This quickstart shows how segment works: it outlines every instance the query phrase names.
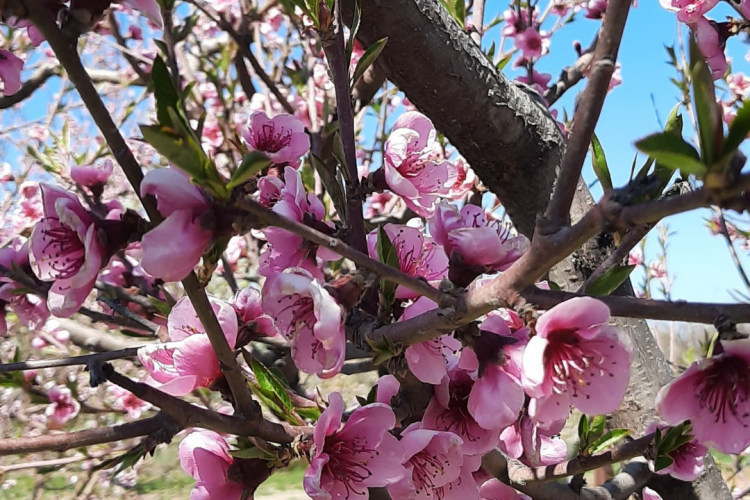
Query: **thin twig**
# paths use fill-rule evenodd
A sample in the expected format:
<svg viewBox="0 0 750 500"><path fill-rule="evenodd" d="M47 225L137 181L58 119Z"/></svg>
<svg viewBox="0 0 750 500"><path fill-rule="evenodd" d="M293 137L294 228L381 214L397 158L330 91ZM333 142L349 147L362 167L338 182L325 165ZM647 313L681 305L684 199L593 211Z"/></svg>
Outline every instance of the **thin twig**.
<svg viewBox="0 0 750 500"><path fill-rule="evenodd" d="M342 142L346 164L344 168L348 170L347 193L347 241L353 248L366 255L367 247L363 213L361 196L359 194L359 177L357 165L354 123L354 117L349 84L350 80L348 68L349 62L346 58L344 31L344 25L341 13L341 0L336 0L334 6L335 14L335 33L321 33L320 37L322 46L331 69L336 99L339 136Z"/></svg>
<svg viewBox="0 0 750 500"><path fill-rule="evenodd" d="M59 467L69 465L80 462L97 459L116 452L125 450L122 448L118 447L109 450L85 455L78 455L67 457L63 457L55 459L19 463L2 466L0 466L0 475L11 472L28 469L35 469L51 467Z"/></svg>
<svg viewBox="0 0 750 500"><path fill-rule="evenodd" d="M237 207L267 224L287 230L307 240L332 250L342 256L351 260L359 267L370 270L381 277L410 289L426 297L439 304L452 301L452 297L436 289L427 283L404 273L399 270L375 260L347 245L340 240L324 234L314 229L287 218L249 199L240 199L237 203Z"/></svg>
<svg viewBox="0 0 750 500"><path fill-rule="evenodd" d="M0 373L6 373L10 372L69 366L83 365L87 365L93 361L100 362L104 362L116 359L121 359L137 357L137 354L140 347L131 347L125 349L93 354L46 360L32 360L16 363L0 364Z"/></svg>
<svg viewBox="0 0 750 500"><path fill-rule="evenodd" d="M570 209L576 190L585 158L608 91L610 80L614 70L620 43L631 4L630 0L613 0L608 3L607 12L601 29L589 75L589 81L582 95L574 116L571 134L560 168L560 173L545 215L552 227L556 229L568 223Z"/></svg>
<svg viewBox="0 0 750 500"><path fill-rule="evenodd" d="M0 456L15 455L48 451L56 451L61 452L76 448L80 448L100 444L145 436L164 428L167 423L174 423L167 415L160 413L154 417L111 427L101 427L68 433L50 434L32 437L9 438L0 440Z"/></svg>
<svg viewBox="0 0 750 500"><path fill-rule="evenodd" d="M484 30L484 22L485 0L473 0L473 4L472 22L474 30L471 34L472 39L479 45L481 46L481 42Z"/></svg>
<svg viewBox="0 0 750 500"><path fill-rule="evenodd" d="M578 292L582 293L611 268L622 263L625 258L636 245L646 236L653 226L652 223L648 225L633 227L625 236L618 247L597 267Z"/></svg>
<svg viewBox="0 0 750 500"><path fill-rule="evenodd" d="M153 334L157 333L159 329L159 325L144 318L134 313L127 308L116 302L116 301L101 297L97 299L105 304L118 314L124 318L147 330Z"/></svg>
<svg viewBox="0 0 750 500"><path fill-rule="evenodd" d="M736 267L748 291L750 291L750 280L747 275L737 253L730 235L728 229L723 210L718 209L721 225L721 229L726 241Z"/></svg>

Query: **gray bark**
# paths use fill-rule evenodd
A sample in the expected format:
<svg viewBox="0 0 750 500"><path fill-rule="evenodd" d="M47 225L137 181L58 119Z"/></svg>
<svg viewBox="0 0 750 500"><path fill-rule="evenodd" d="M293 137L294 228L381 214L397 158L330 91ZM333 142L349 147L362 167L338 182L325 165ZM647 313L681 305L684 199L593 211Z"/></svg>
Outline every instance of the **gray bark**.
<svg viewBox="0 0 750 500"><path fill-rule="evenodd" d="M512 83L495 69L468 34L453 21L437 0L368 0L362 3L362 23L357 37L366 46L386 36L388 42L377 63L388 77L421 111L427 115L466 159L487 188L497 194L520 231L531 236L536 217L544 212L564 149L564 142L553 119L531 94ZM671 372L645 321L618 318L617 323L632 337L636 352L629 389L621 409L612 416L611 424L641 433L654 416L654 402L658 390L671 379ZM692 484L662 478L654 484L665 499L726 500L732 499L719 473L710 458L704 475ZM552 272L552 279L565 289L576 290L585 275L570 257ZM588 189L581 182L571 211L574 221L594 202ZM353 0L344 0L344 19L352 19ZM593 248L605 257L608 250L604 244Z"/></svg>

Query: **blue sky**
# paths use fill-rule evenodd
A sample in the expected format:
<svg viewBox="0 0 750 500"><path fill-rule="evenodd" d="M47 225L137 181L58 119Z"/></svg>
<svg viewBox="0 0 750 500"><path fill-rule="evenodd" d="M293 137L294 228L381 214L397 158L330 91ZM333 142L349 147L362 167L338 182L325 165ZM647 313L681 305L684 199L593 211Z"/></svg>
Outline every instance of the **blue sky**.
<svg viewBox="0 0 750 500"><path fill-rule="evenodd" d="M656 0L641 0L637 8L631 9L619 55L623 83L612 91L605 104L596 132L605 150L615 186L623 186L628 180L634 154L633 141L661 129L656 114L663 121L678 101L678 91L668 80L676 75L672 67L666 64L667 56L664 46L676 44L678 28L675 15L662 9ZM711 235L702 221L711 214L707 209L670 217L665 220L674 236L669 239L668 263L670 271L674 276L673 299L714 302L733 302L729 289L745 290L731 259L725 240ZM578 39L585 48L589 45L600 22L585 19L581 15L576 21L560 30L552 39L550 54L539 62L538 71L551 73L554 81L562 67L570 64L576 58L571 44ZM733 70L750 74L750 63L744 59L748 47L742 36L728 40L728 54L733 60ZM583 88L580 84L554 107L562 111L563 107L571 114L574 95ZM490 21L508 2L489 0L485 20ZM734 13L722 4L709 14L712 19L720 21ZM655 232L651 232L647 249L647 258L658 250ZM596 180L589 160L584 166L584 177L589 183ZM494 29L482 42L488 47L494 40L499 43L499 29ZM746 253L741 257L746 270L750 270L750 256ZM596 185L592 190L597 199L601 194L601 189ZM686 137L689 141L693 133L686 125ZM518 73L509 69L505 71L510 77Z"/></svg>

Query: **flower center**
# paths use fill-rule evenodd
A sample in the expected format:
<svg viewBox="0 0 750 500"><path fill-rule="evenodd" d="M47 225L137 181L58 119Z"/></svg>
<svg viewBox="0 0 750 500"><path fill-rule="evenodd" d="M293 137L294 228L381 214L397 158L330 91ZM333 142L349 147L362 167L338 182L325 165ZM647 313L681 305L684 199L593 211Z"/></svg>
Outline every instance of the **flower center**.
<svg viewBox="0 0 750 500"><path fill-rule="evenodd" d="M703 371L703 375L696 385L696 395L700 400L700 406L715 415L715 422L726 423L728 418L734 418L747 429L748 425L747 420L750 416L749 412L738 412L738 406L747 402L750 395L750 373L745 362L738 358L728 356L717 360L711 366Z"/></svg>
<svg viewBox="0 0 750 500"><path fill-rule="evenodd" d="M291 342L297 337L297 335L303 328L312 329L316 321L314 313L314 303L312 298L295 294L282 297L278 303L287 302L287 305L279 312L278 317L280 321L282 316L288 321L288 326L285 330L284 334L286 339Z"/></svg>
<svg viewBox="0 0 750 500"><path fill-rule="evenodd" d="M271 153L275 153L288 146L291 142L291 131L287 131L283 127L279 127L278 133L274 124L266 124L261 127L260 131L256 136L257 149Z"/></svg>
<svg viewBox="0 0 750 500"><path fill-rule="evenodd" d="M369 447L366 439L359 437L352 439L340 440L335 436L326 439L325 452L329 457L329 461L325 466L329 475L344 484L347 492L345 498L349 498L351 492L359 496L366 494L366 487L360 483L372 476L372 472L368 468L369 461L375 456L379 455L378 451Z"/></svg>
<svg viewBox="0 0 750 500"><path fill-rule="evenodd" d="M413 466L413 480L418 492L427 490L431 490L435 487L433 482L436 478L445 474L446 468L450 466L450 462L444 454L432 455L426 451L422 450L411 458L410 462Z"/></svg>
<svg viewBox="0 0 750 500"><path fill-rule="evenodd" d="M54 218L49 218L50 223L48 228L41 230L45 244L43 252L50 261L50 267L52 270L52 278L61 280L71 278L77 274L85 262L85 245L80 239L78 235L72 228L60 223L58 219Z"/></svg>
<svg viewBox="0 0 750 500"><path fill-rule="evenodd" d="M590 400L590 395L586 393L586 389L591 383L589 379L597 376L614 375L603 366L605 359L601 354L587 347L581 342L575 330L559 330L552 333L549 337L549 343L545 351L544 358L545 371L550 375L554 384L553 391L557 394L562 394L569 390L573 392L572 397L578 397L580 393Z"/></svg>
<svg viewBox="0 0 750 500"><path fill-rule="evenodd" d="M472 385L467 376L467 380L455 380L450 382L449 386L450 396L448 408L437 418L437 424L443 427L441 430L453 432L462 437L464 441L477 442L480 436L472 434L471 429L469 424L474 421L468 409L468 402Z"/></svg>

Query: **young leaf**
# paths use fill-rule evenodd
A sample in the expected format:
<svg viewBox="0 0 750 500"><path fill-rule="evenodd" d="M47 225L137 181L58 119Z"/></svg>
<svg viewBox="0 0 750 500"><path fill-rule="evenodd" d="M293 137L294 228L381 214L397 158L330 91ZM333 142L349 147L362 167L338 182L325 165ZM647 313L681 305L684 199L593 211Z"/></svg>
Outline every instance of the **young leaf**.
<svg viewBox="0 0 750 500"><path fill-rule="evenodd" d="M161 155L194 178L201 179L205 178L204 171L204 160L198 152L187 144L185 138L176 134L174 130L164 129L158 125L152 126L141 125L140 128L145 141L152 145Z"/></svg>
<svg viewBox="0 0 750 500"><path fill-rule="evenodd" d="M740 145L747 137L750 132L750 98L742 103L742 105L729 126L728 134L724 142L721 157L728 160L732 153L738 149Z"/></svg>
<svg viewBox="0 0 750 500"><path fill-rule="evenodd" d="M715 90L712 76L704 58L692 37L690 37L690 67L693 90L693 99L697 122L700 141L701 157L705 165L712 165L716 159L723 136L723 125L721 119L721 112L716 101Z"/></svg>
<svg viewBox="0 0 750 500"><path fill-rule="evenodd" d="M252 151L244 157L240 164L233 174L227 186L228 189L231 189L242 184L271 164L271 161L262 152L256 151Z"/></svg>
<svg viewBox="0 0 750 500"><path fill-rule="evenodd" d="M613 429L605 434L594 442L590 447L590 453L593 455L601 452L611 447L619 441L629 435L631 431L627 429Z"/></svg>
<svg viewBox="0 0 750 500"><path fill-rule="evenodd" d="M263 365L253 358L251 367L255 375L260 389L267 395L272 395L286 412L293 411L294 408L289 394L281 381Z"/></svg>
<svg viewBox="0 0 750 500"><path fill-rule="evenodd" d="M317 407L299 407L295 409L297 414L302 417L313 421L317 421L320 417L321 413Z"/></svg>
<svg viewBox="0 0 750 500"><path fill-rule="evenodd" d="M148 299L160 313L166 316L170 314L172 307L166 302L160 300L155 297L151 296L147 296Z"/></svg>
<svg viewBox="0 0 750 500"><path fill-rule="evenodd" d="M497 63L496 67L499 72L501 72L511 59L512 58L512 54L508 54L508 55L504 57Z"/></svg>
<svg viewBox="0 0 750 500"><path fill-rule="evenodd" d="M661 455L656 457L654 461L654 471L657 472L673 465L674 461L670 456L666 455Z"/></svg>
<svg viewBox="0 0 750 500"><path fill-rule="evenodd" d="M400 269L397 252L386 232L383 225L379 225L378 230L377 249L378 259L382 262L396 269ZM396 286L393 282L386 280L381 280L380 286L385 302L389 306L394 302Z"/></svg>
<svg viewBox="0 0 750 500"><path fill-rule="evenodd" d="M640 151L647 154L665 166L674 170L678 169L685 173L692 173L699 177L703 175L707 170L705 165L700 161L700 157L696 149L681 138L671 133L661 132L649 136L636 142L635 146Z"/></svg>
<svg viewBox="0 0 750 500"><path fill-rule="evenodd" d="M587 443L589 431L589 421L587 415L582 414L579 420L578 427L578 433L580 445L583 450L587 447Z"/></svg>
<svg viewBox="0 0 750 500"><path fill-rule="evenodd" d="M598 138L595 133L592 137L592 142L591 146L592 152L592 165L595 173L601 184L603 190L606 191L612 190L613 186L611 176L604 151Z"/></svg>
<svg viewBox="0 0 750 500"><path fill-rule="evenodd" d="M589 434L592 437L596 439L602 436L605 430L606 424L606 415L595 415L591 420L589 427L590 427Z"/></svg>
<svg viewBox="0 0 750 500"><path fill-rule="evenodd" d="M387 42L388 38L387 37L379 40L370 45L364 53L358 63L354 72L353 83L356 84L359 79L363 76L365 72L374 62L381 53Z"/></svg>
<svg viewBox="0 0 750 500"><path fill-rule="evenodd" d="M339 215L342 220L346 220L346 197L343 184L340 183L336 175L336 168L330 169L326 163L311 152L310 157L310 161L312 165L317 172Z"/></svg>
<svg viewBox="0 0 750 500"><path fill-rule="evenodd" d="M613 292L627 279L636 266L630 265L625 266L617 265L607 270L601 277L596 280L587 288L586 293L593 295L609 295Z"/></svg>
<svg viewBox="0 0 750 500"><path fill-rule="evenodd" d="M174 126L167 110L171 108L177 109L180 97L165 63L161 57L157 56L153 62L151 73L151 80L153 84L156 103L157 120L160 125L170 127Z"/></svg>
<svg viewBox="0 0 750 500"><path fill-rule="evenodd" d="M464 0L448 0L451 7L450 12L461 27L461 28L465 28L465 24L466 10Z"/></svg>
<svg viewBox="0 0 750 500"><path fill-rule="evenodd" d="M494 59L496 48L495 42L494 39L486 55L490 62L494 61Z"/></svg>
<svg viewBox="0 0 750 500"><path fill-rule="evenodd" d="M350 35L346 47L346 61L347 67L348 69L351 61L351 54L352 56L354 42L359 28L361 11L360 0L355 0L353 19L350 30Z"/></svg>

